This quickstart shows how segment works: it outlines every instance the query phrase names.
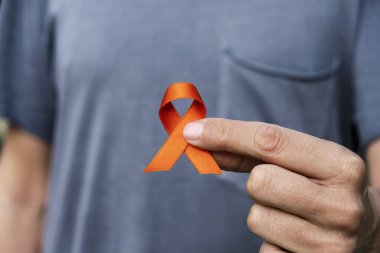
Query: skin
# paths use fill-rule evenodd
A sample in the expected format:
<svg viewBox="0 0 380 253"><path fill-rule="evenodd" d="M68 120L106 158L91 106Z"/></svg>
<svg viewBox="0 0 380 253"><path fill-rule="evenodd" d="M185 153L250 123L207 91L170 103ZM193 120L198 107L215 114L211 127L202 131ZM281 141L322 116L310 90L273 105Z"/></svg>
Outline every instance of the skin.
<svg viewBox="0 0 380 253"><path fill-rule="evenodd" d="M365 164L359 157L339 145L287 129L262 123L232 121L221 119L210 119L200 121L203 128L198 138L188 138L189 142L200 147L215 151L213 155L219 164L226 169L231 171L252 173L247 182L247 192L256 202L249 214L247 222L250 229L265 240L260 250L261 253L282 252L350 252L359 246L358 252L370 252L357 244L358 240L363 245L371 245L373 235L380 235L378 223L380 211L373 203L380 203L380 191L376 191L364 183ZM7 136L0 158L0 228L0 253L40 253L41 231L47 189L50 147L47 143L20 128L12 127ZM379 149L368 149L367 155L374 156L368 160L371 165L379 165ZM378 249L372 252L379 252L380 244Z"/></svg>
<svg viewBox="0 0 380 253"><path fill-rule="evenodd" d="M45 204L46 185L48 178L49 156L49 145L38 138L19 128L12 127L6 137L0 159L0 253L35 253L40 252L41 233L43 221L43 212Z"/></svg>
<svg viewBox="0 0 380 253"><path fill-rule="evenodd" d="M371 184L376 187L380 189L380 139L377 139L371 143L366 151L367 162L370 169L370 174Z"/></svg>
<svg viewBox="0 0 380 253"><path fill-rule="evenodd" d="M247 182L247 192L256 202L249 212L247 223L250 230L265 240L259 252L355 252L369 252L374 246L374 237L378 232L380 211L379 206L379 193L366 184L366 164L359 156L340 145L305 134L278 126L257 122L247 122L222 119L208 119L188 124L184 130L184 136L190 144L207 150L214 151L214 157L221 166L230 171L251 173ZM377 247L373 252L380 252Z"/></svg>

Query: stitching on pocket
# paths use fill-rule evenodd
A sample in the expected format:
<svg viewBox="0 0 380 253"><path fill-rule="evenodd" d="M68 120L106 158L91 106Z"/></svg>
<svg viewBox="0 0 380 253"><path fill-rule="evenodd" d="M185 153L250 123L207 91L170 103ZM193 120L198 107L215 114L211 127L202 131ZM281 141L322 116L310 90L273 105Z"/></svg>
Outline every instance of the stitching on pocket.
<svg viewBox="0 0 380 253"><path fill-rule="evenodd" d="M237 64L245 68L259 72L268 75L277 77L293 79L303 81L315 81L327 78L334 75L340 67L340 61L338 57L336 57L332 60L331 65L326 68L321 69L312 71L303 71L288 69L257 62L251 60L236 54L236 53L231 47L227 47L224 52L229 58Z"/></svg>

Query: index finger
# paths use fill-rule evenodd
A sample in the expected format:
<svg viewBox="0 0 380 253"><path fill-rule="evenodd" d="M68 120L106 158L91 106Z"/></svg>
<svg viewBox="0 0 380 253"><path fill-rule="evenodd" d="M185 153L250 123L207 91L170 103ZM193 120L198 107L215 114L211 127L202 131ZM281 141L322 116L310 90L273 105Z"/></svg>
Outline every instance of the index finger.
<svg viewBox="0 0 380 253"><path fill-rule="evenodd" d="M184 135L188 142L193 145L201 148L213 151L225 151L249 156L274 164L281 166L308 177L323 179L334 177L353 164L362 161L350 151L342 146L335 143L293 130L275 125L259 122L248 122L224 119L203 119L198 121L190 123L184 128Z"/></svg>

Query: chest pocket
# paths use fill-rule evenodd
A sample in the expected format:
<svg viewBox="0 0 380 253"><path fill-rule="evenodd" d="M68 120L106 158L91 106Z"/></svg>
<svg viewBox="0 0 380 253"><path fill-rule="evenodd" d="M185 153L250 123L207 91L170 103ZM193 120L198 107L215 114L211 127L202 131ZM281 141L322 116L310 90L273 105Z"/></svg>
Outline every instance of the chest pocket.
<svg viewBox="0 0 380 253"><path fill-rule="evenodd" d="M221 116L244 120L255 120L278 124L327 139L339 141L338 104L338 88L340 76L342 48L344 44L342 29L345 17L340 10L342 1L333 2L329 1L296 0L292 1L266 0L242 4L243 8L235 9L236 17L231 18L226 24L224 41L220 51L219 74L219 85L220 97L218 109Z"/></svg>

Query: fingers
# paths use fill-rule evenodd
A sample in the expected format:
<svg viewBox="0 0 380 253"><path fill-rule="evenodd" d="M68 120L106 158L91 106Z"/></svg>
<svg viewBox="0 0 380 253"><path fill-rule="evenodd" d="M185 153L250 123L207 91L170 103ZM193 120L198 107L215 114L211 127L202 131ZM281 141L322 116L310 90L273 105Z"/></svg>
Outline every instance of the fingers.
<svg viewBox="0 0 380 253"><path fill-rule="evenodd" d="M286 251L277 246L274 245L267 242L263 242L260 248L260 249L259 253L284 253L289 251Z"/></svg>
<svg viewBox="0 0 380 253"><path fill-rule="evenodd" d="M298 216L302 217L306 219L317 220L325 216L325 207L327 207L327 202L324 190L324 188L314 183L305 177L282 168L275 165L263 164L257 166L253 169L247 182L247 190L250 196L258 203L260 203L266 206L273 207Z"/></svg>
<svg viewBox="0 0 380 253"><path fill-rule="evenodd" d="M248 192L257 202L252 209L248 218L248 226L255 233L264 239L267 243L263 244L261 251L298 252L352 252L358 239L358 232L363 219L364 205L362 191L364 187L365 164L359 157L347 149L337 144L295 131L277 126L258 122L246 122L218 119L207 119L188 124L185 128L183 133L188 142L193 145L216 152L214 156L219 164L231 170L247 172L254 166L247 184Z"/></svg>
<svg viewBox="0 0 380 253"><path fill-rule="evenodd" d="M259 204L255 204L251 209L247 222L249 229L269 243L275 245L292 252L302 253L305 252L348 252L354 247L355 241L344 237L346 236L331 230L324 230L299 217L295 216L273 208L263 206Z"/></svg>
<svg viewBox="0 0 380 253"><path fill-rule="evenodd" d="M190 144L212 151L225 151L250 156L269 163L273 163L292 170L306 176L321 179L330 178L338 175L344 170L348 171L348 175L353 174L353 178L356 178L356 168L365 166L360 158L347 149L337 144L302 133L274 125L257 122L247 122L222 119L205 119L188 124L184 130L184 136Z"/></svg>
<svg viewBox="0 0 380 253"><path fill-rule="evenodd" d="M262 162L258 160L251 157L232 153L224 152L213 152L212 155L216 162L225 170L227 170L237 172L250 172L254 167Z"/></svg>
<svg viewBox="0 0 380 253"><path fill-rule="evenodd" d="M305 177L275 165L263 164L257 166L253 169L247 182L247 190L249 194L256 202L266 206L282 210L286 212L306 219L315 224L326 226L333 228L342 228L348 231L354 231L358 228L361 214L360 195L354 195L347 191L342 190L336 191L331 191L327 188L317 184Z"/></svg>

